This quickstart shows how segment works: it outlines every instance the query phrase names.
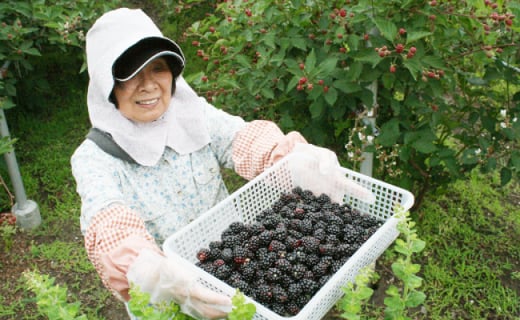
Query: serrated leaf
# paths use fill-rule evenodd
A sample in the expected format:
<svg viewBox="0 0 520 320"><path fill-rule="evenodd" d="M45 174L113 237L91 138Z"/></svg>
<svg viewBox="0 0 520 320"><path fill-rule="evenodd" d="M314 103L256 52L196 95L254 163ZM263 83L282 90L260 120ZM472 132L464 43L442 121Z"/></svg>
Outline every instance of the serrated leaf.
<svg viewBox="0 0 520 320"><path fill-rule="evenodd" d="M403 64L408 71L409 69L409 71L414 79L415 80L417 80L418 76L422 73L423 66L418 59L411 58L413 59L408 59L403 61Z"/></svg>
<svg viewBox="0 0 520 320"><path fill-rule="evenodd" d="M375 18L375 23L381 34L388 40L392 42L396 36L397 34L397 30L398 30L395 24L391 21L386 19L380 18Z"/></svg>
<svg viewBox="0 0 520 320"><path fill-rule="evenodd" d="M308 70L312 70L315 68L316 64L316 56L314 48L307 56L305 62L305 68Z"/></svg>
<svg viewBox="0 0 520 320"><path fill-rule="evenodd" d="M333 57L329 57L322 62L318 65L318 74L316 74L322 78L323 78L327 77L329 75L335 70L337 65L338 59Z"/></svg>
<svg viewBox="0 0 520 320"><path fill-rule="evenodd" d="M407 32L406 43L409 44L418 40L426 37L432 35L432 32L420 31L415 32L413 31L409 31Z"/></svg>

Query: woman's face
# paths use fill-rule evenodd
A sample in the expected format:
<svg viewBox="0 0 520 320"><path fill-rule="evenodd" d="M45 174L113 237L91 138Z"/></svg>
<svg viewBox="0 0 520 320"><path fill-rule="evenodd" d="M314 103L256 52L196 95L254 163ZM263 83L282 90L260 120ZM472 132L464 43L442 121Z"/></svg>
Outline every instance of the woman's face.
<svg viewBox="0 0 520 320"><path fill-rule="evenodd" d="M126 118L136 122L150 122L159 118L167 109L170 103L173 77L165 58L160 57L153 60L132 78L124 82L117 82L114 88L114 92L119 110Z"/></svg>

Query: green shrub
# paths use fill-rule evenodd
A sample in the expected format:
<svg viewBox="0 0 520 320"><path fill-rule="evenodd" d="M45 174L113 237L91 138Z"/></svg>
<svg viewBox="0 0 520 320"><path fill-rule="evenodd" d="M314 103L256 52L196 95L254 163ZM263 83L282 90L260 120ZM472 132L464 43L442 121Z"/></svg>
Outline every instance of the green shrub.
<svg viewBox="0 0 520 320"><path fill-rule="evenodd" d="M520 3L513 1L435 1L413 0L401 1L385 0L376 2L368 0L348 1L280 1L276 0L246 1L237 0L220 3L214 13L194 23L187 33L187 45L196 48L196 56L206 65L202 72L189 75L187 79L214 104L249 119L265 118L274 120L286 130L300 130L311 142L333 148L354 169L362 160L363 152L375 152L375 174L387 181L417 192L417 204L428 189L446 185L478 165L487 170L502 168L502 184L507 183L520 169L520 154L517 142L520 137L520 105L518 57ZM375 126L370 125L371 116L376 118Z"/></svg>

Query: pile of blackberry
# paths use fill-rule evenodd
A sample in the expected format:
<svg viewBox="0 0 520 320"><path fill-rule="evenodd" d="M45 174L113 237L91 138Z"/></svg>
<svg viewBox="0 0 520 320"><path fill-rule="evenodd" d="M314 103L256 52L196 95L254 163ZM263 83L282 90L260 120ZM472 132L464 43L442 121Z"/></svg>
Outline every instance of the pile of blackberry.
<svg viewBox="0 0 520 320"><path fill-rule="evenodd" d="M310 191L296 187L289 192L283 193L271 207L261 212L253 223L232 222L221 234L220 240L211 242L207 248L201 248L197 253L197 266L233 287L240 289L243 293L282 316L294 316L305 306L312 297L330 278L384 222L369 215L362 214L347 204L337 204L324 194L316 196Z"/></svg>

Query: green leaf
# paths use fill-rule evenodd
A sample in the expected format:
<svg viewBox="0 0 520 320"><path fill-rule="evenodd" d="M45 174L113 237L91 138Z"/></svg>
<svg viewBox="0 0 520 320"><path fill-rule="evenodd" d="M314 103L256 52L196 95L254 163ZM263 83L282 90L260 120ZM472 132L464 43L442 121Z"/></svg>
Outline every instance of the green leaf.
<svg viewBox="0 0 520 320"><path fill-rule="evenodd" d="M327 103L332 106L336 103L338 97L338 93L336 89L333 87L331 87L327 93L324 93L324 97Z"/></svg>
<svg viewBox="0 0 520 320"><path fill-rule="evenodd" d="M416 79L416 82L418 77L422 72L423 66L420 62L419 59L411 58L413 59L407 59L403 61L403 65L404 65L406 69L408 69L415 81Z"/></svg>
<svg viewBox="0 0 520 320"><path fill-rule="evenodd" d="M361 91L361 87L358 83L351 82L345 79L341 79L343 80L338 80L334 81L333 86L335 88L347 94L350 94L355 93Z"/></svg>
<svg viewBox="0 0 520 320"><path fill-rule="evenodd" d="M503 186L505 185L511 180L512 176L512 172L509 168L505 168L505 167L501 169L500 172L501 185Z"/></svg>
<svg viewBox="0 0 520 320"><path fill-rule="evenodd" d="M412 308L420 306L425 300L426 296L423 292L417 291L414 291L410 292L406 300L406 306Z"/></svg>
<svg viewBox="0 0 520 320"><path fill-rule="evenodd" d="M323 113L324 107L323 103L320 102L322 101L316 100L318 101L314 101L309 107L309 110L313 119L318 118Z"/></svg>
<svg viewBox="0 0 520 320"><path fill-rule="evenodd" d="M413 31L409 31L407 32L406 43L408 44L412 43L418 40L431 35L433 34L432 32L420 31L415 32Z"/></svg>
<svg viewBox="0 0 520 320"><path fill-rule="evenodd" d="M317 75L322 78L324 78L330 75L335 69L337 65L338 59L334 57L329 57L319 64L318 69L318 73Z"/></svg>
<svg viewBox="0 0 520 320"><path fill-rule="evenodd" d="M310 53L307 56L305 62L305 68L308 70L312 70L315 68L316 64L316 54L314 49L312 49Z"/></svg>
<svg viewBox="0 0 520 320"><path fill-rule="evenodd" d="M397 143L400 136L399 121L396 117L381 125L380 133L378 137L377 136L377 141L382 145L388 147L395 145Z"/></svg>
<svg viewBox="0 0 520 320"><path fill-rule="evenodd" d="M389 41L393 42L397 34L397 30L398 30L395 24L390 20L382 18L375 18L375 23L381 34Z"/></svg>

